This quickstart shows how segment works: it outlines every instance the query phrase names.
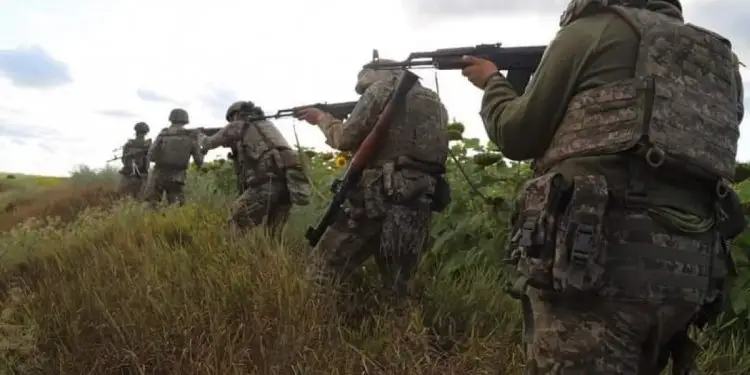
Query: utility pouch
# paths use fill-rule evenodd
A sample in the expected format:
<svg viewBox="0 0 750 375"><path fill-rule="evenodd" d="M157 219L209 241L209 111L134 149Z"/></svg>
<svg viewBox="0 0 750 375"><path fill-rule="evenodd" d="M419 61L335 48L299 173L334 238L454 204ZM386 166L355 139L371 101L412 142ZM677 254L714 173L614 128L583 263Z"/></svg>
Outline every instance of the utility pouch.
<svg viewBox="0 0 750 375"><path fill-rule="evenodd" d="M549 173L527 181L522 188L518 216L513 225L506 248L506 253L509 259L516 264L518 271L528 280L528 284L535 287L551 287L552 266L558 217L562 210L564 198L569 190L568 186L562 174L556 173Z"/></svg>
<svg viewBox="0 0 750 375"><path fill-rule="evenodd" d="M718 222L717 228L723 238L730 240L741 234L746 228L748 223L747 222L740 199L737 193L729 187L725 187L725 193L718 203L718 207L720 211L720 218Z"/></svg>
<svg viewBox="0 0 750 375"><path fill-rule="evenodd" d="M606 258L606 241L604 233L604 216L607 209L609 198L606 179L602 175L575 176L573 180L572 194L564 215L559 219L559 229L556 241L553 272L554 289L559 292L582 292L597 289L603 284L603 276Z"/></svg>
<svg viewBox="0 0 750 375"><path fill-rule="evenodd" d="M281 169L294 168L302 168L298 154L294 150L288 149L280 149L275 151L273 155L275 160L277 167Z"/></svg>
<svg viewBox="0 0 750 375"><path fill-rule="evenodd" d="M435 190L431 197L431 204L430 208L432 212L441 212L447 208L452 201L452 195L451 188L448 182L443 175L437 175L436 178L436 183Z"/></svg>

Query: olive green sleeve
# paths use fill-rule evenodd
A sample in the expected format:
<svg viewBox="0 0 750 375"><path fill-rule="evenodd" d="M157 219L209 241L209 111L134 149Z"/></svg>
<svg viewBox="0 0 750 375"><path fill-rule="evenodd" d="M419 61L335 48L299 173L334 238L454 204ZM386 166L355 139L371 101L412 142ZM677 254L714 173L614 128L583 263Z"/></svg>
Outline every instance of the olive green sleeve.
<svg viewBox="0 0 750 375"><path fill-rule="evenodd" d="M244 122L242 121L233 121L214 134L203 139L202 146L207 150L211 150L221 146L230 147L241 139L243 134Z"/></svg>
<svg viewBox="0 0 750 375"><path fill-rule="evenodd" d="M385 81L380 81L370 85L360 98L346 121L341 121L328 113L318 125L326 138L326 143L333 148L342 151L356 151L360 144L365 139L376 123L380 114L384 107L391 91L391 86Z"/></svg>
<svg viewBox="0 0 750 375"><path fill-rule="evenodd" d="M122 154L120 159L123 166L127 166L130 162L130 158L127 157L129 157L131 152L130 147L131 142L129 139L122 147Z"/></svg>
<svg viewBox="0 0 750 375"><path fill-rule="evenodd" d="M498 146L505 157L514 160L523 160L541 157L550 143L555 131L565 112L569 101L575 93L578 77L592 49L597 43L601 31L595 26L606 27L601 23L575 22L559 30L556 36L547 47L541 62L524 94L519 96L505 77L498 73L491 78L484 89L480 114L484 122L488 137Z"/></svg>

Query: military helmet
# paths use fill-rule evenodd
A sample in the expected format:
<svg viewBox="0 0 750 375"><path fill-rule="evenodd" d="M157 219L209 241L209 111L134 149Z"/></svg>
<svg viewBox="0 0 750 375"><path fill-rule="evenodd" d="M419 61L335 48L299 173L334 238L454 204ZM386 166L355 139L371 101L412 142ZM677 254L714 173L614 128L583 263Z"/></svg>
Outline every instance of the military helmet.
<svg viewBox="0 0 750 375"><path fill-rule="evenodd" d="M680 0L663 0L663 1L676 7L681 11L679 12L683 12L683 8Z"/></svg>
<svg viewBox="0 0 750 375"><path fill-rule="evenodd" d="M150 127L144 122L139 122L135 124L134 129L137 134L144 134L149 132L150 131Z"/></svg>
<svg viewBox="0 0 750 375"><path fill-rule="evenodd" d="M188 124L189 122L189 116L186 110L185 110L181 108L176 108L171 111L169 116L169 120L171 123L180 124Z"/></svg>
<svg viewBox="0 0 750 375"><path fill-rule="evenodd" d="M243 113L250 115L263 115L263 112L261 108L256 106L252 101L237 101L228 107L225 117L227 121L231 121L232 116L238 112Z"/></svg>
<svg viewBox="0 0 750 375"><path fill-rule="evenodd" d="M231 121L232 116L236 113L242 111L244 106L246 106L247 102L243 101L236 101L229 106L226 112L225 118L227 121Z"/></svg>

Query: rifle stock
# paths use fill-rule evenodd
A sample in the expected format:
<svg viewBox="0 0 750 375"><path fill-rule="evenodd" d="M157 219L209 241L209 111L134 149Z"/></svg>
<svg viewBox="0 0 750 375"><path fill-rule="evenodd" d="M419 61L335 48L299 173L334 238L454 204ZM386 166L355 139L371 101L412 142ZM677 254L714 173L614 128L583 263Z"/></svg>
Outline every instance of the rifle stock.
<svg viewBox="0 0 750 375"><path fill-rule="evenodd" d="M531 77L540 63L547 46L502 47L501 43L494 44L483 44L471 47L448 48L425 52L419 52L411 53L405 60L398 62L383 62L379 60L379 54L377 50L373 50L373 61L362 67L366 69L398 69L422 66L430 66L440 70L453 70L462 69L468 65L462 60L462 56L467 55L481 58L492 61L498 69L508 71L507 78L512 85L519 93L523 93Z"/></svg>
<svg viewBox="0 0 750 375"><path fill-rule="evenodd" d="M323 215L315 226L308 228L305 237L313 248L318 244L325 231L336 219L350 191L356 187L366 166L375 158L387 136L388 130L397 109L403 107L408 92L420 78L408 70L403 70L392 93L384 109L378 118L377 122L358 148L341 180L332 187L334 194Z"/></svg>

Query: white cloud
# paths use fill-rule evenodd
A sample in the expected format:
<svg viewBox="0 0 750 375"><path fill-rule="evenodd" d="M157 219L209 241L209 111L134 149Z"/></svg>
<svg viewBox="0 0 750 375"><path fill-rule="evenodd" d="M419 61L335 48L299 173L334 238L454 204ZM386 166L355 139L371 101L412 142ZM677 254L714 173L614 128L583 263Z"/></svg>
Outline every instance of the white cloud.
<svg viewBox="0 0 750 375"><path fill-rule="evenodd" d="M381 57L401 59L413 51L499 42L508 45L546 44L555 34L558 17L484 17L434 21L409 18L400 0L382 0L373 7L371 2L343 0L249 2L237 0L213 0L209 3L168 0L116 0L106 1L72 0L64 2L22 3L0 0L5 14L0 15L0 49L26 45L40 45L54 57L68 64L74 83L57 89L43 91L14 88L6 80L0 80L0 117L25 124L55 129L69 140L31 142L22 146L9 142L2 144L5 152L18 157L0 159L0 170L34 173L65 174L78 164L101 166L112 156L111 151L131 136L135 121L148 121L154 133L167 124L167 115L175 104L142 100L137 93L146 91L184 105L191 114L191 126L222 126L225 120L204 100L218 92L234 92L238 96L231 100L252 100L268 111L310 103L356 100L353 87L359 67L370 59L372 48L380 49ZM439 72L441 94L451 116L466 123L468 136L486 138L478 113L481 94L456 71ZM304 146L324 147L324 138L318 130L301 123L296 125ZM433 70L418 70L424 84L434 88ZM291 119L276 121L292 143ZM105 114L136 113L136 119ZM215 150L209 156L225 155L226 150ZM742 158L750 158L750 151L746 147Z"/></svg>

